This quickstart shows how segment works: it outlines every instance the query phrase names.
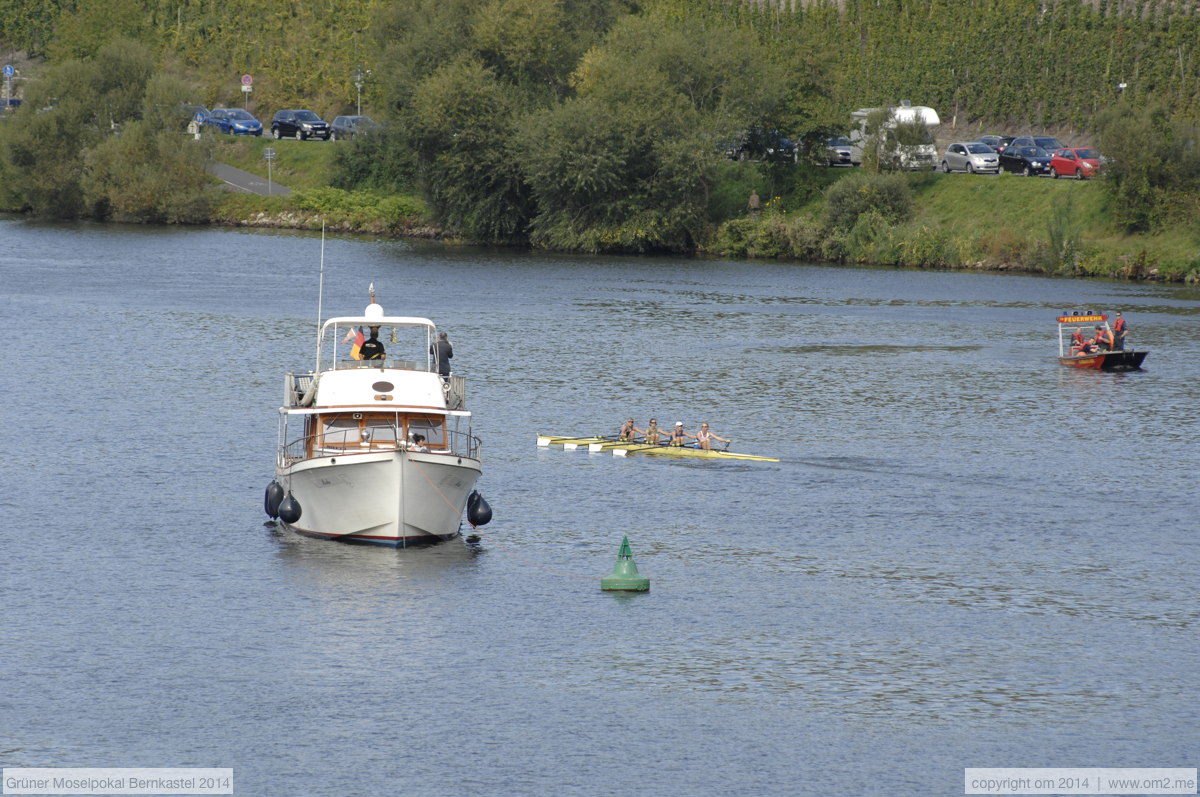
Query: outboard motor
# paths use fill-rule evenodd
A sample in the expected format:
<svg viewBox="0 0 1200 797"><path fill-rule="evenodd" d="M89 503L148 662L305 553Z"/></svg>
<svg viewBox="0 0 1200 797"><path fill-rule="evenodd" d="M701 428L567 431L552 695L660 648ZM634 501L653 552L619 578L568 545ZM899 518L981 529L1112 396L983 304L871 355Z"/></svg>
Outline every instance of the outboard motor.
<svg viewBox="0 0 1200 797"><path fill-rule="evenodd" d="M273 520L280 518L279 509L280 505L284 497L284 491L282 487L276 480L272 480L266 489L264 497L264 508L267 515Z"/></svg>
<svg viewBox="0 0 1200 797"><path fill-rule="evenodd" d="M486 525L492 518L492 510L486 500L476 491L472 491L467 500L467 520L475 527Z"/></svg>
<svg viewBox="0 0 1200 797"><path fill-rule="evenodd" d="M278 510L280 519L287 523L294 523L300 519L302 512L301 507L299 503L289 491L279 505Z"/></svg>

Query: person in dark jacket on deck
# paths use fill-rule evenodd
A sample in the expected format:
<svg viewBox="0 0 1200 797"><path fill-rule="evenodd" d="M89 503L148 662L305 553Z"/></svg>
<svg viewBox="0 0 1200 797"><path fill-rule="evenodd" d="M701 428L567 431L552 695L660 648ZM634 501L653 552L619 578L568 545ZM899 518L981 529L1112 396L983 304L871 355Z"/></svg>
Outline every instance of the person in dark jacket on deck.
<svg viewBox="0 0 1200 797"><path fill-rule="evenodd" d="M434 356L438 372L444 379L451 374L450 360L453 356L453 349L452 345L448 339L446 332L439 332L437 340L430 346L430 353Z"/></svg>

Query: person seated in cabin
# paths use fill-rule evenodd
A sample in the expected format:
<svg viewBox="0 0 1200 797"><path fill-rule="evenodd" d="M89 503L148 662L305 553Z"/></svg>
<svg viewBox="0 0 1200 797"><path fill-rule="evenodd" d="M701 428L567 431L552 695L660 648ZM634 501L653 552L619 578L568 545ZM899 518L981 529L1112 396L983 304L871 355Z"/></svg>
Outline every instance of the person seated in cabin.
<svg viewBox="0 0 1200 797"><path fill-rule="evenodd" d="M697 445L700 449L711 450L711 441L714 439L722 441L727 444L732 442L728 439L720 436L710 431L709 423L702 423L700 429L694 437L697 441Z"/></svg>
<svg viewBox="0 0 1200 797"><path fill-rule="evenodd" d="M648 427L642 432L646 443L656 445L660 443L661 435L667 434L658 428L656 419L651 418Z"/></svg>
<svg viewBox="0 0 1200 797"><path fill-rule="evenodd" d="M1097 325L1096 328L1096 334L1094 340L1096 346L1102 351L1108 351L1112 349L1113 341L1113 336L1105 327Z"/></svg>
<svg viewBox="0 0 1200 797"><path fill-rule="evenodd" d="M620 426L618 432L618 441L629 442L635 440L635 434L644 433L636 427L633 418L630 418Z"/></svg>
<svg viewBox="0 0 1200 797"><path fill-rule="evenodd" d="M385 352L383 344L378 339L380 326L371 326L369 329L370 333L370 337L363 343L360 349L360 355L362 360L381 360L385 359Z"/></svg>
<svg viewBox="0 0 1200 797"><path fill-rule="evenodd" d="M684 431L682 422L676 422L675 426L669 433L667 444L671 446L681 447L686 444L685 438L695 438L695 436Z"/></svg>
<svg viewBox="0 0 1200 797"><path fill-rule="evenodd" d="M1071 336L1071 340L1070 355L1074 356L1080 354L1085 346L1085 342L1080 328L1077 327Z"/></svg>
<svg viewBox="0 0 1200 797"><path fill-rule="evenodd" d="M411 437L411 442L407 449L416 452L429 452L428 448L425 444L425 436L415 432Z"/></svg>

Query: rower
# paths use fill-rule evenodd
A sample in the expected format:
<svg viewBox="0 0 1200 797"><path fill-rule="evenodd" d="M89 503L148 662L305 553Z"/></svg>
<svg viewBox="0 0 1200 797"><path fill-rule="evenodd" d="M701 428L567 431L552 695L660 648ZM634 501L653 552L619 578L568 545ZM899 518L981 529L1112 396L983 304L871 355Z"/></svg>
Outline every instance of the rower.
<svg viewBox="0 0 1200 797"><path fill-rule="evenodd" d="M732 442L728 439L720 436L710 431L709 424L705 422L701 424L700 431L694 436L697 441L698 447L705 450L711 450L711 441L714 439L722 441L727 444Z"/></svg>
<svg viewBox="0 0 1200 797"><path fill-rule="evenodd" d="M659 444L660 436L666 433L658 428L656 419L651 418L648 427L644 430L637 430L642 432L646 443L655 445Z"/></svg>
<svg viewBox="0 0 1200 797"><path fill-rule="evenodd" d="M618 436L618 440L623 441L633 441L635 433L640 432L635 425L633 418L629 418L626 422L619 427Z"/></svg>
<svg viewBox="0 0 1200 797"><path fill-rule="evenodd" d="M673 446L681 447L685 445L685 438L694 436L687 433L683 430L683 423L680 421L675 424L673 429L669 434L668 445Z"/></svg>

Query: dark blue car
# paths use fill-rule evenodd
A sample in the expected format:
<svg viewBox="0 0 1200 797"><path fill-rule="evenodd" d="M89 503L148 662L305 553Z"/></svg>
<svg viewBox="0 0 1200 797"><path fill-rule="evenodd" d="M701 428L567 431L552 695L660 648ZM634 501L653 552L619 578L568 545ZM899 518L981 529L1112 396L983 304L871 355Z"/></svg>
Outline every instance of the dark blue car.
<svg viewBox="0 0 1200 797"><path fill-rule="evenodd" d="M212 111L207 125L217 131L225 134L262 136L263 126L254 116L244 109L231 108L229 109L216 109Z"/></svg>

